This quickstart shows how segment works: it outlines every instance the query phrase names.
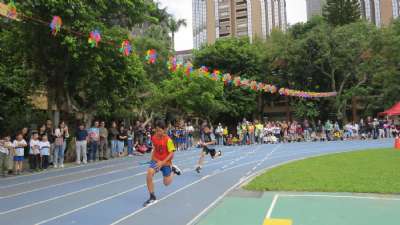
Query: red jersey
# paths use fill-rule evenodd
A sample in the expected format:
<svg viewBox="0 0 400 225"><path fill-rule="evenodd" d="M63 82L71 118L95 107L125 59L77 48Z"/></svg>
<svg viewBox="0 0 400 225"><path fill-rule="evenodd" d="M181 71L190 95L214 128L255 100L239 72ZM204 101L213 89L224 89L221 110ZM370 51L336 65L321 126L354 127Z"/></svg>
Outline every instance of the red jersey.
<svg viewBox="0 0 400 225"><path fill-rule="evenodd" d="M174 152L175 151L175 147L172 140L166 135L164 135L160 138L155 135L151 138L153 145L153 149L152 160L158 161L162 161L166 159L170 153ZM172 158L167 162L168 165L172 164Z"/></svg>

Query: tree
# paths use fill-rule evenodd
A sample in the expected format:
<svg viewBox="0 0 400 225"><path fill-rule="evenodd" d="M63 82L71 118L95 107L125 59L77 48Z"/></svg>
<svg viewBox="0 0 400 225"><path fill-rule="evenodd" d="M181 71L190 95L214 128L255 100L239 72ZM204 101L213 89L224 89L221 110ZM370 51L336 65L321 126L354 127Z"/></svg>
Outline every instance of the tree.
<svg viewBox="0 0 400 225"><path fill-rule="evenodd" d="M56 108L55 118L56 122L61 110L69 113L84 112L89 119L95 115L109 116L132 110L137 102L136 97L141 90L145 89L142 85L147 83L143 68L143 64L135 53L128 57L123 57L118 51L121 41L129 38L130 28L147 21L159 21L151 15L157 10L152 1L131 0L117 1L98 1L90 3L86 1L42 0L37 1L29 0L17 3L17 8L28 17L40 18L41 20L50 21L53 15L59 15L63 20L63 27L69 27L60 32L55 36L51 35L47 23L28 20L21 22L0 21L2 25L7 24L8 28L14 31L12 41L19 47L15 49L14 56L18 56L17 61L24 62L25 71L29 72L28 78L48 93L49 109ZM99 48L90 48L87 43L88 33L95 29L100 29L102 36L102 41ZM70 32L76 29L79 33Z"/></svg>
<svg viewBox="0 0 400 225"><path fill-rule="evenodd" d="M171 113L181 118L190 117L196 117L205 118L209 120L215 120L220 113L228 110L225 104L223 95L224 93L224 87L222 82L217 82L203 76L197 71L193 72L189 78L182 69L172 73L171 74L171 78L162 81L159 90L153 99L152 106L155 109L160 112Z"/></svg>
<svg viewBox="0 0 400 225"><path fill-rule="evenodd" d="M175 50L175 33L177 33L182 26L186 27L187 25L186 21L185 19L181 19L177 20L173 17L170 17L168 23L168 27L171 33L171 50Z"/></svg>
<svg viewBox="0 0 400 225"><path fill-rule="evenodd" d="M194 53L195 57L194 63L195 67L208 66L212 72L212 70L217 69L224 73L229 73L235 76L238 76L252 80L263 81L271 81L267 75L269 69L265 67L263 51L265 48L263 44L259 42L251 44L247 38L226 38L217 40L215 44L206 46ZM224 97L225 103L228 109L226 112L221 112L218 118L221 121L228 123L236 122L241 117L245 117L249 118L261 116L261 112L264 104L263 99L264 94L251 91L246 88L226 87L224 90Z"/></svg>
<svg viewBox="0 0 400 225"><path fill-rule="evenodd" d="M340 26L354 22L360 20L360 4L358 0L327 0L327 2L325 6L323 11L323 15L327 22L332 25L335 26Z"/></svg>

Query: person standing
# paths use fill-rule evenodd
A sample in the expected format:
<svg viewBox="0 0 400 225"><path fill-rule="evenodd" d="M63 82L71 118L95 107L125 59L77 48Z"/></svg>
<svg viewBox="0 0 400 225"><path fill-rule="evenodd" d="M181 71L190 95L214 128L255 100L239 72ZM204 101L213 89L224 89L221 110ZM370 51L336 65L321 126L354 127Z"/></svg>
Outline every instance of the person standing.
<svg viewBox="0 0 400 225"><path fill-rule="evenodd" d="M217 141L217 145L223 145L223 128L221 123L219 123L215 131Z"/></svg>
<svg viewBox="0 0 400 225"><path fill-rule="evenodd" d="M191 123L192 122L188 122L186 128L185 127L186 131L187 139L186 138L187 144L187 148L189 149L193 147L193 138L194 128Z"/></svg>
<svg viewBox="0 0 400 225"><path fill-rule="evenodd" d="M173 180L173 173L177 175L181 175L181 170L176 166L172 164L173 157L174 155L175 147L170 137L166 133L166 127L164 121L157 121L156 124L155 134L151 137L154 149L151 154L151 160L149 168L147 170L147 174L146 179L147 187L150 197L143 205L145 207L155 203L156 199L154 188L153 178L156 173L160 171L162 172L164 185L167 186L171 184Z"/></svg>
<svg viewBox="0 0 400 225"><path fill-rule="evenodd" d="M40 144L39 137L38 133L33 133L29 146L30 146L29 155L29 160L30 168L32 172L37 171L39 170L40 164Z"/></svg>
<svg viewBox="0 0 400 225"><path fill-rule="evenodd" d="M80 165L81 163L86 164L87 162L87 145L88 133L83 124L80 124L78 129L76 133L76 141L75 139L76 145L76 164ZM82 156L82 160L81 162L81 158Z"/></svg>
<svg viewBox="0 0 400 225"><path fill-rule="evenodd" d="M44 135L41 137L41 141L39 142L40 150L41 163L40 168L46 170L48 170L47 169L49 165L50 146L50 144L46 135Z"/></svg>
<svg viewBox="0 0 400 225"><path fill-rule="evenodd" d="M119 129L118 137L117 138L118 142L117 143L117 147L118 157L122 157L124 152L125 142L126 140L127 142L128 137L127 133L123 125L121 125Z"/></svg>
<svg viewBox="0 0 400 225"><path fill-rule="evenodd" d="M66 138L69 137L68 128L66 127L64 122L62 121L59 126L59 127L55 129L54 133L55 139L55 143L54 156L53 160L54 168L59 168L57 167L63 168L64 166L63 161L64 163L64 154L66 147Z"/></svg>
<svg viewBox="0 0 400 225"><path fill-rule="evenodd" d="M16 137L16 140L14 140L13 145L15 149L14 159L15 171L16 175L18 175L22 172L23 168L24 154L24 148L27 147L27 144L23 137L22 133L18 133Z"/></svg>
<svg viewBox="0 0 400 225"><path fill-rule="evenodd" d="M262 142L262 136L264 128L262 123L260 121L256 120L255 123L255 134L256 142L259 144L263 143Z"/></svg>
<svg viewBox="0 0 400 225"><path fill-rule="evenodd" d="M128 153L128 157L133 157L134 141L134 131L133 126L129 126L128 130L127 131L127 145Z"/></svg>
<svg viewBox="0 0 400 225"><path fill-rule="evenodd" d="M49 160L50 164L54 162L53 158L55 146L55 141L54 130L53 125L51 120L47 120L46 122L46 126L45 133L47 137L51 147L50 148L50 153Z"/></svg>
<svg viewBox="0 0 400 225"><path fill-rule="evenodd" d="M101 121L99 131L100 138L99 155L99 159L102 160L108 160L109 156L108 139L108 131L106 127L105 126L105 121Z"/></svg>
<svg viewBox="0 0 400 225"><path fill-rule="evenodd" d="M89 144L90 148L89 153L89 162L92 162L96 160L96 156L99 144L99 122L97 121L95 121L93 125L94 125L93 127L89 128L88 134L89 136Z"/></svg>
<svg viewBox="0 0 400 225"><path fill-rule="evenodd" d="M306 118L303 122L304 136L305 141L310 141L311 135L310 125L308 120Z"/></svg>
<svg viewBox="0 0 400 225"><path fill-rule="evenodd" d="M12 145L9 140L11 138L7 136L0 140L0 165L1 173L3 177L6 177L8 173L8 163L9 159L8 159L10 151L12 150Z"/></svg>
<svg viewBox="0 0 400 225"><path fill-rule="evenodd" d="M117 154L118 140L117 141L118 137L119 131L118 132L117 123L114 121L113 120L111 128L109 129L109 133L111 136L111 156L112 158L116 156L114 155Z"/></svg>

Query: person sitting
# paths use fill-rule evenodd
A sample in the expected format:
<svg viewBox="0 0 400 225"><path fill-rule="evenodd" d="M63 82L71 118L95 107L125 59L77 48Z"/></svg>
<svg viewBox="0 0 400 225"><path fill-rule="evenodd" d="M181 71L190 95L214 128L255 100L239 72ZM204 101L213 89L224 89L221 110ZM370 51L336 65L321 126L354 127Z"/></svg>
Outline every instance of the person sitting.
<svg viewBox="0 0 400 225"><path fill-rule="evenodd" d="M232 134L229 134L226 139L226 145L228 146L232 146L233 144L233 139Z"/></svg>

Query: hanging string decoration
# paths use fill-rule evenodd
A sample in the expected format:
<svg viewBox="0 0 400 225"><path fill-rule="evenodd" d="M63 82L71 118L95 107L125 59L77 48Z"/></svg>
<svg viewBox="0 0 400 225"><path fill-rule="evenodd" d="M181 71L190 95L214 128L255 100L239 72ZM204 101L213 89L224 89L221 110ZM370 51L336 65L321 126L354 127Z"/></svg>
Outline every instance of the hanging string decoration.
<svg viewBox="0 0 400 225"><path fill-rule="evenodd" d="M211 74L211 78L212 80L217 81L220 79L221 72L218 70L214 70Z"/></svg>
<svg viewBox="0 0 400 225"><path fill-rule="evenodd" d="M185 73L188 77L189 76L193 73L193 66L191 62L187 62L184 67Z"/></svg>
<svg viewBox="0 0 400 225"><path fill-rule="evenodd" d="M328 97L332 97L337 95L337 92L327 92L323 93L313 92L309 92L297 90L289 89L285 88L281 88L280 87L279 92L280 95L297 97L306 98L319 98Z"/></svg>
<svg viewBox="0 0 400 225"><path fill-rule="evenodd" d="M17 13L17 9L15 5L14 1L10 1L7 6L7 17L11 19L16 19Z"/></svg>
<svg viewBox="0 0 400 225"><path fill-rule="evenodd" d="M156 62L157 54L156 50L155 49L151 49L147 51L146 50L146 54L145 58L148 64L154 64Z"/></svg>
<svg viewBox="0 0 400 225"><path fill-rule="evenodd" d="M241 78L239 77L235 77L234 80L234 84L236 87L240 87L241 85Z"/></svg>
<svg viewBox="0 0 400 225"><path fill-rule="evenodd" d="M56 36L57 34L61 29L62 25L62 21L61 17L57 16L53 16L53 18L50 24L50 27L53 35Z"/></svg>
<svg viewBox="0 0 400 225"><path fill-rule="evenodd" d="M173 56L169 57L169 59L167 63L168 69L173 72L175 72L177 69L177 61L176 57L171 57Z"/></svg>
<svg viewBox="0 0 400 225"><path fill-rule="evenodd" d="M232 78L230 74L228 73L223 75L222 80L223 81L225 86L227 86L231 84L232 82Z"/></svg>
<svg viewBox="0 0 400 225"><path fill-rule="evenodd" d="M120 49L118 50L125 56L129 56L131 54L132 48L132 47L129 41L128 40L124 40L121 45Z"/></svg>
<svg viewBox="0 0 400 225"><path fill-rule="evenodd" d="M98 44L101 40L101 35L99 31L97 30L93 30L95 31L91 31L89 35L88 42L92 48L97 47L98 47Z"/></svg>

